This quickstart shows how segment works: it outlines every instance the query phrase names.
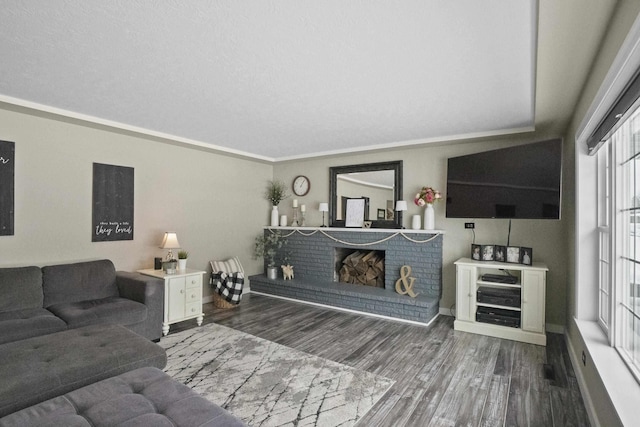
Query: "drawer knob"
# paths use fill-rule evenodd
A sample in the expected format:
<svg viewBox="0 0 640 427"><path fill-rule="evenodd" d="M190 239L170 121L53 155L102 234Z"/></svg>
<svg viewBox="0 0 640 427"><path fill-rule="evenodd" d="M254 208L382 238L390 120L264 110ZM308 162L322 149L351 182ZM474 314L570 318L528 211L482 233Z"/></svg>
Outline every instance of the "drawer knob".
<svg viewBox="0 0 640 427"><path fill-rule="evenodd" d="M180 291L181 294L184 294L184 290L182 288Z"/></svg>
<svg viewBox="0 0 640 427"><path fill-rule="evenodd" d="M192 280L192 284L196 284L196 280Z"/></svg>

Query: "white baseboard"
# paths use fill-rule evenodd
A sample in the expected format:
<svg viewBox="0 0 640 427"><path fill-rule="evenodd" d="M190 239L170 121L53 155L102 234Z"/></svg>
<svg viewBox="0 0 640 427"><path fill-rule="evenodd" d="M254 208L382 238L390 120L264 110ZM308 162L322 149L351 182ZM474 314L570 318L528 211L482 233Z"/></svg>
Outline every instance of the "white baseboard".
<svg viewBox="0 0 640 427"><path fill-rule="evenodd" d="M427 323L423 323L415 321L397 318L381 315L365 312L339 307L317 303L286 297L279 296L256 291L251 292L259 295L291 301L319 307L327 308L351 313L357 314L389 320L394 321L411 324L419 326L428 326L439 316L437 315Z"/></svg>
<svg viewBox="0 0 640 427"><path fill-rule="evenodd" d="M594 408L593 401L590 394L582 371L579 367L581 362L578 358L578 356L568 336L565 334L565 340L570 358L579 388L583 398L584 404L591 426L598 427L600 426Z"/></svg>
<svg viewBox="0 0 640 427"><path fill-rule="evenodd" d="M545 326L547 332L556 333L565 335L566 331L565 327L563 325L559 325L547 323Z"/></svg>
<svg viewBox="0 0 640 427"><path fill-rule="evenodd" d="M448 308L444 307L439 307L439 314L442 315L448 316L455 317L455 308L453 309Z"/></svg>

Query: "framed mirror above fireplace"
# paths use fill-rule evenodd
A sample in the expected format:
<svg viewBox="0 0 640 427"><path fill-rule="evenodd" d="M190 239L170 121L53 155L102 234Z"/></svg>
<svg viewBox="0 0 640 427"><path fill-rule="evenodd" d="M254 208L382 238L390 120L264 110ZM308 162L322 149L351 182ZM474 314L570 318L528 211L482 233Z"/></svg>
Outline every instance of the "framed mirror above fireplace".
<svg viewBox="0 0 640 427"><path fill-rule="evenodd" d="M395 203L402 198L402 161L395 161L330 167L330 196L329 223L331 227L345 227L347 201L351 199L363 199L365 207L363 221L371 221L371 228L401 228L402 222L402 212L395 212Z"/></svg>

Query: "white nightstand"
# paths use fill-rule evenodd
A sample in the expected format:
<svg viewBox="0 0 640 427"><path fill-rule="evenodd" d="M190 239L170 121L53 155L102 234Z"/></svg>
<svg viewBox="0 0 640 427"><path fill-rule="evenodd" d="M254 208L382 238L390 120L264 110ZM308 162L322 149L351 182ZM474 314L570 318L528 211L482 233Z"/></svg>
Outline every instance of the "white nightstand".
<svg viewBox="0 0 640 427"><path fill-rule="evenodd" d="M171 324L182 321L195 318L198 326L202 324L204 314L202 310L203 277L207 272L196 270L179 270L174 274L167 274L162 270L145 269L137 271L142 274L162 279L164 280L164 308L163 325L162 329L163 335L167 335Z"/></svg>

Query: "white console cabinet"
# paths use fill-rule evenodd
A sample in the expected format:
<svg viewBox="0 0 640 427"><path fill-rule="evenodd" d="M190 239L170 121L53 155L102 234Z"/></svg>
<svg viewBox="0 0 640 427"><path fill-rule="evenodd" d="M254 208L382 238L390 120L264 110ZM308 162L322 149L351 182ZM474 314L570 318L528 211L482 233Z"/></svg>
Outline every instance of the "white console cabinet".
<svg viewBox="0 0 640 427"><path fill-rule="evenodd" d="M204 314L202 310L203 278L205 271L191 270L179 270L174 274L168 274L161 270L154 270L139 270L139 273L159 278L164 280L164 312L162 329L163 335L167 335L171 324L182 321L195 318L198 326L202 324Z"/></svg>
<svg viewBox="0 0 640 427"><path fill-rule="evenodd" d="M454 323L454 330L469 332L546 346L545 317L546 274L549 268L539 262L532 265L477 261L467 258L462 258L455 262L456 268L456 319ZM516 278L516 283L505 283L482 280L484 274L509 275ZM500 297L493 300L488 295L503 293ZM509 297L504 296L505 291Z"/></svg>

